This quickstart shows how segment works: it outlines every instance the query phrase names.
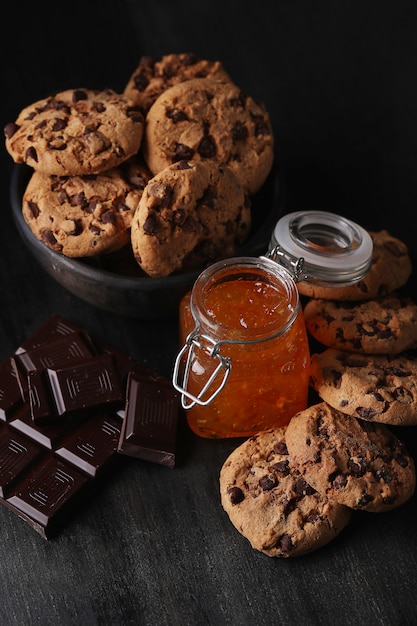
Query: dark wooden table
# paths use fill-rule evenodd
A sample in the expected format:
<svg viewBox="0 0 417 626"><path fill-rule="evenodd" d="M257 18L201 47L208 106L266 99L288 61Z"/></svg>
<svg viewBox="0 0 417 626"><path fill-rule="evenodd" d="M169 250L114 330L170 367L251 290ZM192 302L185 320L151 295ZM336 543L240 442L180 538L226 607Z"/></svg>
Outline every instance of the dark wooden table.
<svg viewBox="0 0 417 626"><path fill-rule="evenodd" d="M127 0L92 3L75 0L41 8L43 3L10 3L7 10L3 7L0 75L2 124L14 120L22 107L60 88L109 86L120 91L143 53L159 57L164 53L192 51L203 57L222 60L233 79L248 93L264 101L270 113L276 137L276 166L285 173L287 184L286 209L321 208L339 212L374 230L385 228L406 242L416 264L417 210L417 6L412 2L311 3L306 1L248 2ZM417 496L399 509L383 514L358 514L341 537L322 550L297 560L273 560L257 552L233 528L219 503L218 475L222 464L237 442L199 440L182 424L179 431L179 463L174 471L151 463L128 459L54 540L46 541L6 509L0 507L0 625L205 625L281 625L356 624L398 626L417 623ZM1 147L0 310L0 358L5 358L52 313L58 313L132 354L139 361L170 377L177 348L177 319L143 322L101 311L72 296L46 275L23 245L11 217L9 191L12 161ZM416 428L407 428L400 434L417 459ZM417 298L416 272L407 289Z"/></svg>

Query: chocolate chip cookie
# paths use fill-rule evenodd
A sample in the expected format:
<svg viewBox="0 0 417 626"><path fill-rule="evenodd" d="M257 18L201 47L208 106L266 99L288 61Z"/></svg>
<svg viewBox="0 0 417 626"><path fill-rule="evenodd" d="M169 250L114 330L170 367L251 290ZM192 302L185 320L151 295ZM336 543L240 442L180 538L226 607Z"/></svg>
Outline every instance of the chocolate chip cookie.
<svg viewBox="0 0 417 626"><path fill-rule="evenodd" d="M139 109L131 100L111 90L72 89L61 92L36 102L22 110L15 122L7 124L4 129L7 150L16 163L25 163L43 174L63 176L84 175L98 173L118 165L137 153L141 144L144 126L144 118Z"/></svg>
<svg viewBox="0 0 417 626"><path fill-rule="evenodd" d="M417 357L405 354L392 356L386 355L359 355L329 348L320 354L313 354L311 361L311 384L322 399L335 408L346 414L360 418L364 420L398 426L417 425Z"/></svg>
<svg viewBox="0 0 417 626"><path fill-rule="evenodd" d="M249 541L253 548L271 557L295 557L308 553L325 545L338 535L349 522L351 511L346 507L328 499L309 485L292 463L286 444L284 427L272 430L265 431L247 440L233 451L222 467L220 474L220 491L222 505L236 529Z"/></svg>
<svg viewBox="0 0 417 626"><path fill-rule="evenodd" d="M384 512L400 506L412 496L415 489L415 472L414 463L405 446L385 425L373 423L346 415L323 402L310 407L293 417L286 430L286 440L291 460L307 482L321 494L336 502L357 510L376 512Z"/></svg>
<svg viewBox="0 0 417 626"><path fill-rule="evenodd" d="M145 188L132 222L131 237L133 252L141 268L149 275L155 277L165 277L175 272L199 268L223 257L233 256L238 248L244 241L249 233L251 224L251 207L247 196L231 171L216 161L201 162L193 161L179 161L166 168L151 179Z"/></svg>
<svg viewBox="0 0 417 626"><path fill-rule="evenodd" d="M417 304L409 297L402 297L397 292L383 297L366 301L355 302L319 299L312 299L304 306L304 315L307 329L310 335L325 346L352 352L375 354L396 354L417 347Z"/></svg>
<svg viewBox="0 0 417 626"><path fill-rule="evenodd" d="M50 176L35 171L30 179L23 196L22 210L24 219L36 237L54 251L69 257L89 257L119 249L130 242L130 226L145 186L151 176L148 168L133 156L129 161L120 166L97 175L64 177Z"/></svg>
<svg viewBox="0 0 417 626"><path fill-rule="evenodd" d="M265 181L271 169L273 160L273 135L268 113L263 105L244 95L240 89L230 81L223 82L208 78L194 78L175 85L162 93L148 111L143 144L143 152L149 168L155 174L171 164L183 160L211 161L216 160L230 167L243 187L252 194L259 190Z"/></svg>
<svg viewBox="0 0 417 626"><path fill-rule="evenodd" d="M212 61L198 58L194 53L182 53L164 55L160 60L156 60L150 56L143 56L130 78L124 90L124 94L136 103L145 115L157 97L170 87L181 82L194 78L213 78L217 80L230 80L229 76L220 61Z"/></svg>
<svg viewBox="0 0 417 626"><path fill-rule="evenodd" d="M298 288L300 293L308 297L337 300L359 301L367 300L389 294L405 285L412 271L412 264L408 249L405 243L393 236L386 230L369 233L373 241L373 252L371 266L367 275L357 283L339 287L324 287L299 281Z"/></svg>

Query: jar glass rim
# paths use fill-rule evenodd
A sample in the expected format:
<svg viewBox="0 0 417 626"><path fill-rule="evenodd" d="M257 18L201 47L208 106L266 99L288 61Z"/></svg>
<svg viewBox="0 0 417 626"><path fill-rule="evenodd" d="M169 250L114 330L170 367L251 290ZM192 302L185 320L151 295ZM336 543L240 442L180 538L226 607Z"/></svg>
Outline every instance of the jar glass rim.
<svg viewBox="0 0 417 626"><path fill-rule="evenodd" d="M209 334L223 342L221 337L225 336L225 343L251 343L266 340L283 334L294 322L298 314L300 306L299 293L293 278L288 270L274 261L265 257L233 257L214 263L201 272L194 285L191 295L190 307L196 325L206 329ZM273 285L278 283L286 300L285 315L271 316L271 320L267 324L252 328L243 328L239 329L218 321L215 317L211 316L206 306L206 296L218 285L230 280L241 280L245 278L262 281ZM233 339L229 338L233 329Z"/></svg>

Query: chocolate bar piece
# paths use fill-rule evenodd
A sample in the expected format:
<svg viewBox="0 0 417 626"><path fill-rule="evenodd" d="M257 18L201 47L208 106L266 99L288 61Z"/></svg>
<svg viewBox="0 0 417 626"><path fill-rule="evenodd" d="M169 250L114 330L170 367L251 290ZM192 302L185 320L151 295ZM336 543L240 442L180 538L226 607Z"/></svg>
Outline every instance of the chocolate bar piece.
<svg viewBox="0 0 417 626"><path fill-rule="evenodd" d="M59 417L85 409L124 401L124 395L113 359L110 355L99 355L94 357L84 358L75 364L66 367L54 369L48 368L41 371L36 370L28 372L28 383L30 404L32 416L34 422Z"/></svg>
<svg viewBox="0 0 417 626"><path fill-rule="evenodd" d="M155 377L133 371L129 374L124 419L118 447L118 452L146 460L152 461L173 468L175 464L175 448L179 406L178 401L178 396L171 384L161 377Z"/></svg>
<svg viewBox="0 0 417 626"><path fill-rule="evenodd" d="M70 465L62 462L58 457L46 455L40 463L30 469L28 473L24 475L11 494L5 500L6 506L27 522L45 538L49 538L64 520L75 505L75 497L80 495L89 483L89 478Z"/></svg>
<svg viewBox="0 0 417 626"><path fill-rule="evenodd" d="M50 341L46 344L42 344L33 349L27 350L20 349L11 359L17 377L23 400L28 403L28 373L37 370L59 367L77 362L81 359L91 357L97 353L93 347L92 343L83 332L77 331L71 331L66 334L58 336L58 338Z"/></svg>
<svg viewBox="0 0 417 626"><path fill-rule="evenodd" d="M40 448L34 442L5 425L1 425L0 436L0 497L5 498L8 494L13 484L21 474L23 470L32 465L35 459L40 456L41 452Z"/></svg>
<svg viewBox="0 0 417 626"><path fill-rule="evenodd" d="M121 429L121 423L119 418L102 412L90 416L87 420L81 422L77 428L70 432L57 449L56 454L63 459L65 459L92 477L96 477L103 469L112 458L117 447Z"/></svg>
<svg viewBox="0 0 417 626"><path fill-rule="evenodd" d="M56 339L67 335L73 332L78 332L81 330L78 326L56 314L54 314L23 342L18 348L15 353L18 354L23 351L27 351L37 348L42 345L50 342Z"/></svg>

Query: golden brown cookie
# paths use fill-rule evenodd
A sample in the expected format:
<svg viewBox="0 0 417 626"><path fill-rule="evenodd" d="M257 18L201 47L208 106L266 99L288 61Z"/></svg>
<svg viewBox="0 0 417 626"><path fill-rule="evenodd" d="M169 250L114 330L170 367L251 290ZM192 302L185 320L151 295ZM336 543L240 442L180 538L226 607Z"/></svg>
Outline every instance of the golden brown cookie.
<svg viewBox="0 0 417 626"><path fill-rule="evenodd" d="M317 299L312 299L304 306L304 315L307 329L310 335L325 346L352 352L372 354L396 354L417 347L417 304L409 297L400 296L397 292L377 299L357 302Z"/></svg>
<svg viewBox="0 0 417 626"><path fill-rule="evenodd" d="M268 113L263 105L244 95L238 87L229 81L223 82L207 78L196 78L175 85L162 93L148 111L143 144L143 153L150 169L155 174L175 162L182 160L210 161L216 160L230 167L243 187L252 194L259 190L271 170L273 159L273 135Z"/></svg>
<svg viewBox="0 0 417 626"><path fill-rule="evenodd" d="M335 408L346 414L370 421L399 426L417 425L417 357L405 354L392 356L384 355L362 355L335 350L330 348L319 354L313 354L311 361L311 384L322 399Z"/></svg>
<svg viewBox="0 0 417 626"><path fill-rule="evenodd" d="M164 169L150 180L144 191L132 223L131 236L133 252L141 268L149 275L155 277L167 276L178 271L199 268L223 257L232 256L249 234L251 222L251 209L247 196L231 171L217 162L180 161Z"/></svg>
<svg viewBox="0 0 417 626"><path fill-rule="evenodd" d="M359 301L373 299L391 293L406 284L412 270L412 264L406 244L383 229L382 231L369 233L373 241L373 251L371 267L367 275L360 281L350 285L338 287L324 287L304 282L298 282L299 292L305 296L316 298L351 301Z"/></svg>
<svg viewBox="0 0 417 626"><path fill-rule="evenodd" d="M131 100L111 90L70 89L31 104L22 110L16 121L5 126L6 148L16 163L25 163L43 174L62 176L84 175L98 173L116 166L137 153L140 147L143 135L144 119L138 108Z"/></svg>
<svg viewBox="0 0 417 626"><path fill-rule="evenodd" d="M124 164L98 175L65 177L49 176L35 171L30 180L24 193L22 208L24 219L36 237L51 249L68 257L89 257L118 249L130 242L130 226L144 189L151 175L147 168L134 157Z"/></svg>
<svg viewBox="0 0 417 626"><path fill-rule="evenodd" d="M138 105L145 115L157 97L170 87L181 82L194 78L213 78L217 80L230 80L228 74L219 61L212 61L198 58L194 53L182 53L178 54L168 54L157 60L149 56L143 56L130 78L124 90L124 94Z"/></svg>
<svg viewBox="0 0 417 626"><path fill-rule="evenodd" d="M404 444L384 424L374 424L346 415L323 402L310 407L293 417L286 430L286 441L291 460L307 482L311 485L324 497L354 509L373 512L388 511L401 505L413 495L416 481L414 463Z"/></svg>
<svg viewBox="0 0 417 626"><path fill-rule="evenodd" d="M328 543L338 535L349 522L351 512L347 507L338 504L321 495L307 483L292 463L285 440L285 427L272 430L265 431L247 440L231 453L221 469L220 478L220 491L222 505L236 529L249 541L252 547L271 557L296 557L313 551Z"/></svg>

